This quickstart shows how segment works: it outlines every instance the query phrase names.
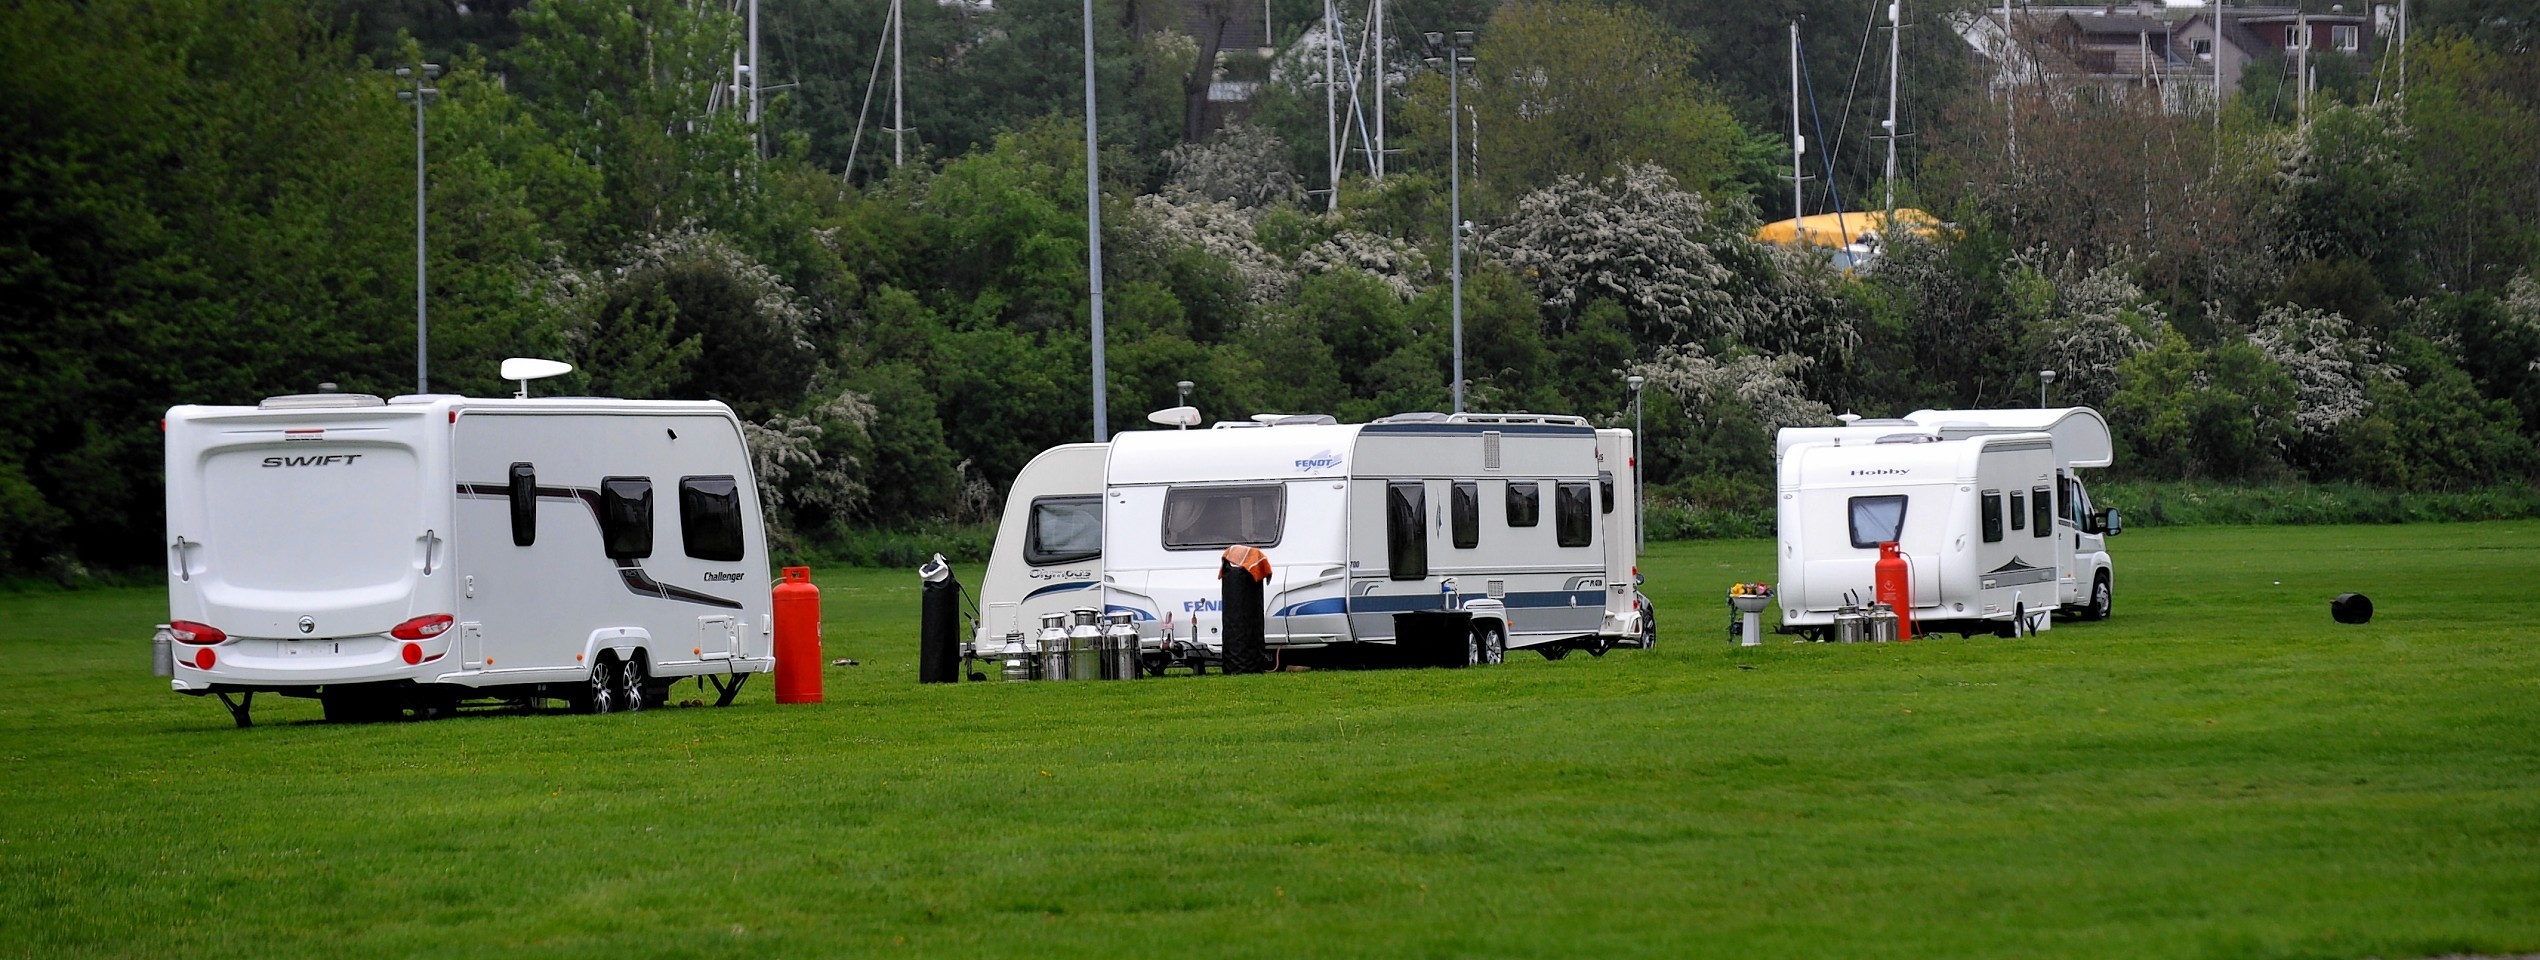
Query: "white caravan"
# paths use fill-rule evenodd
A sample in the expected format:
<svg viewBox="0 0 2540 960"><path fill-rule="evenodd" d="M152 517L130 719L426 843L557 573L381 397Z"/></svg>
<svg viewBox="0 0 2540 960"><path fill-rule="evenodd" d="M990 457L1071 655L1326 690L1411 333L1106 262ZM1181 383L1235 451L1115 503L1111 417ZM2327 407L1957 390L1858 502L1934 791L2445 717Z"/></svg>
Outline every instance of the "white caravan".
<svg viewBox="0 0 2540 960"><path fill-rule="evenodd" d="M1781 433L1777 491L1778 593L1784 631L1825 636L1842 606L1872 599L1879 543L1895 540L1908 561L1917 629L2016 632L2046 627L2059 609L2097 620L2112 611L2113 572L2104 537L2119 530L2115 511L2095 512L2073 467L2108 465L2113 453L2104 420L2086 407L2054 410L1920 411L1899 421L1861 421L1842 427L1784 429Z"/></svg>
<svg viewBox="0 0 2540 960"><path fill-rule="evenodd" d="M1107 444L1072 444L1049 449L1025 467L1010 492L980 596L980 617L969 655L992 660L1038 629L1042 616L1086 608L1133 617L1149 670L1169 660L1204 664L1221 656L1220 556L1229 545L1255 545L1270 558L1265 639L1274 655L1358 643L1390 644L1396 639L1395 614L1459 609L1472 614L1474 660L1493 663L1509 649L1534 649L1548 657L1654 640L1655 614L1638 591L1629 431L1594 429L1579 417L1415 414L1341 425L1326 417L1266 418L1200 430L1151 430L1120 434Z"/></svg>
<svg viewBox="0 0 2540 960"><path fill-rule="evenodd" d="M426 716L471 699L561 698L590 713L658 705L673 678L712 678L726 704L748 675L773 669L770 584L759 497L739 421L724 403L598 399L488 399L319 394L271 398L256 406L175 406L166 416L167 544L172 688L185 694L219 694L243 726L255 691L319 698L329 719L382 719L411 708Z"/></svg>

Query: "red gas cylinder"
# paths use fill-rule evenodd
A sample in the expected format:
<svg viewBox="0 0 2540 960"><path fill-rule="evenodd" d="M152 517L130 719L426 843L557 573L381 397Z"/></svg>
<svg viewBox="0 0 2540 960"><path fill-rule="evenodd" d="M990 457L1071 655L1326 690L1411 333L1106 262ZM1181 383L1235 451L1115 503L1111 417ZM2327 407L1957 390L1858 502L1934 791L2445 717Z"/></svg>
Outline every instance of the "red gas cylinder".
<svg viewBox="0 0 2540 960"><path fill-rule="evenodd" d="M1903 641L1913 639L1914 630L1911 613L1912 608L1909 561L1901 554L1897 542L1890 541L1880 544L1880 555L1875 567L1875 600L1889 605L1897 616L1898 640Z"/></svg>
<svg viewBox="0 0 2540 960"><path fill-rule="evenodd" d="M822 680L819 589L811 583L809 567L785 567L781 582L773 588L776 701L781 704L822 702Z"/></svg>

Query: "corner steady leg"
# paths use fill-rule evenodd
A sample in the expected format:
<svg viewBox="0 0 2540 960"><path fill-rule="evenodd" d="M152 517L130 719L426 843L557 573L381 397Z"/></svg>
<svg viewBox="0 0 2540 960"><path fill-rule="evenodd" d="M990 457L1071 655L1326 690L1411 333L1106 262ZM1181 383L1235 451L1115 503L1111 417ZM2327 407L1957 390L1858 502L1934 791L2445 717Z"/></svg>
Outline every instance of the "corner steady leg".
<svg viewBox="0 0 2540 960"><path fill-rule="evenodd" d="M740 691L751 674L742 673L730 676L728 680L723 677L708 675L704 678L712 683L718 694L717 707L728 706Z"/></svg>
<svg viewBox="0 0 2540 960"><path fill-rule="evenodd" d="M254 691L242 693L239 700L233 701L228 693L224 692L216 694L232 715L237 727L246 728L253 726L250 713Z"/></svg>

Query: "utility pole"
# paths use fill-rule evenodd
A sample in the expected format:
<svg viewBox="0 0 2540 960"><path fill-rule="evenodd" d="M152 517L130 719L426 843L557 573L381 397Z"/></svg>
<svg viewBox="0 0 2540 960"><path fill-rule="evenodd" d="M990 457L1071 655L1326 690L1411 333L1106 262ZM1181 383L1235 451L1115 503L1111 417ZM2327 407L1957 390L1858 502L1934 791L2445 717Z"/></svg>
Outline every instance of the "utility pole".
<svg viewBox="0 0 2540 960"><path fill-rule="evenodd" d="M2307 56L2311 41L2306 12L2297 14L2296 34L2298 38L2297 55L2297 127L2307 128L2309 89L2309 69L2307 63Z"/></svg>
<svg viewBox="0 0 2540 960"><path fill-rule="evenodd" d="M1374 155L1372 165L1372 176L1375 181L1382 182L1385 172L1385 148L1386 144L1385 105L1388 89L1388 59L1384 36L1384 0L1372 0L1371 27L1373 38L1370 61L1376 94L1374 98Z"/></svg>
<svg viewBox="0 0 2540 960"><path fill-rule="evenodd" d="M2013 59L2016 46L2010 0L2004 0L2002 12L2004 33L2001 63L2005 77L2016 77ZM2013 165L2017 164L2016 131L2016 101L2014 85L2006 84L2004 91L2004 102L2006 113L2006 152Z"/></svg>

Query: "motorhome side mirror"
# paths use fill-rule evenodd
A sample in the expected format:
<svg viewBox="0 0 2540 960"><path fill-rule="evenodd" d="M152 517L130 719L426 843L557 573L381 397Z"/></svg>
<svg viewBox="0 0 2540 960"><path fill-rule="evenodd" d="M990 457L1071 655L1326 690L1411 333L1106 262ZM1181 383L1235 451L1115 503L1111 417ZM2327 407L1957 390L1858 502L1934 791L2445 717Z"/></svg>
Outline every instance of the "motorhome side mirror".
<svg viewBox="0 0 2540 960"><path fill-rule="evenodd" d="M2115 536L2121 534L2122 530L2121 516L2117 508L2108 508L2102 511L2098 520L2098 525L2107 536Z"/></svg>

